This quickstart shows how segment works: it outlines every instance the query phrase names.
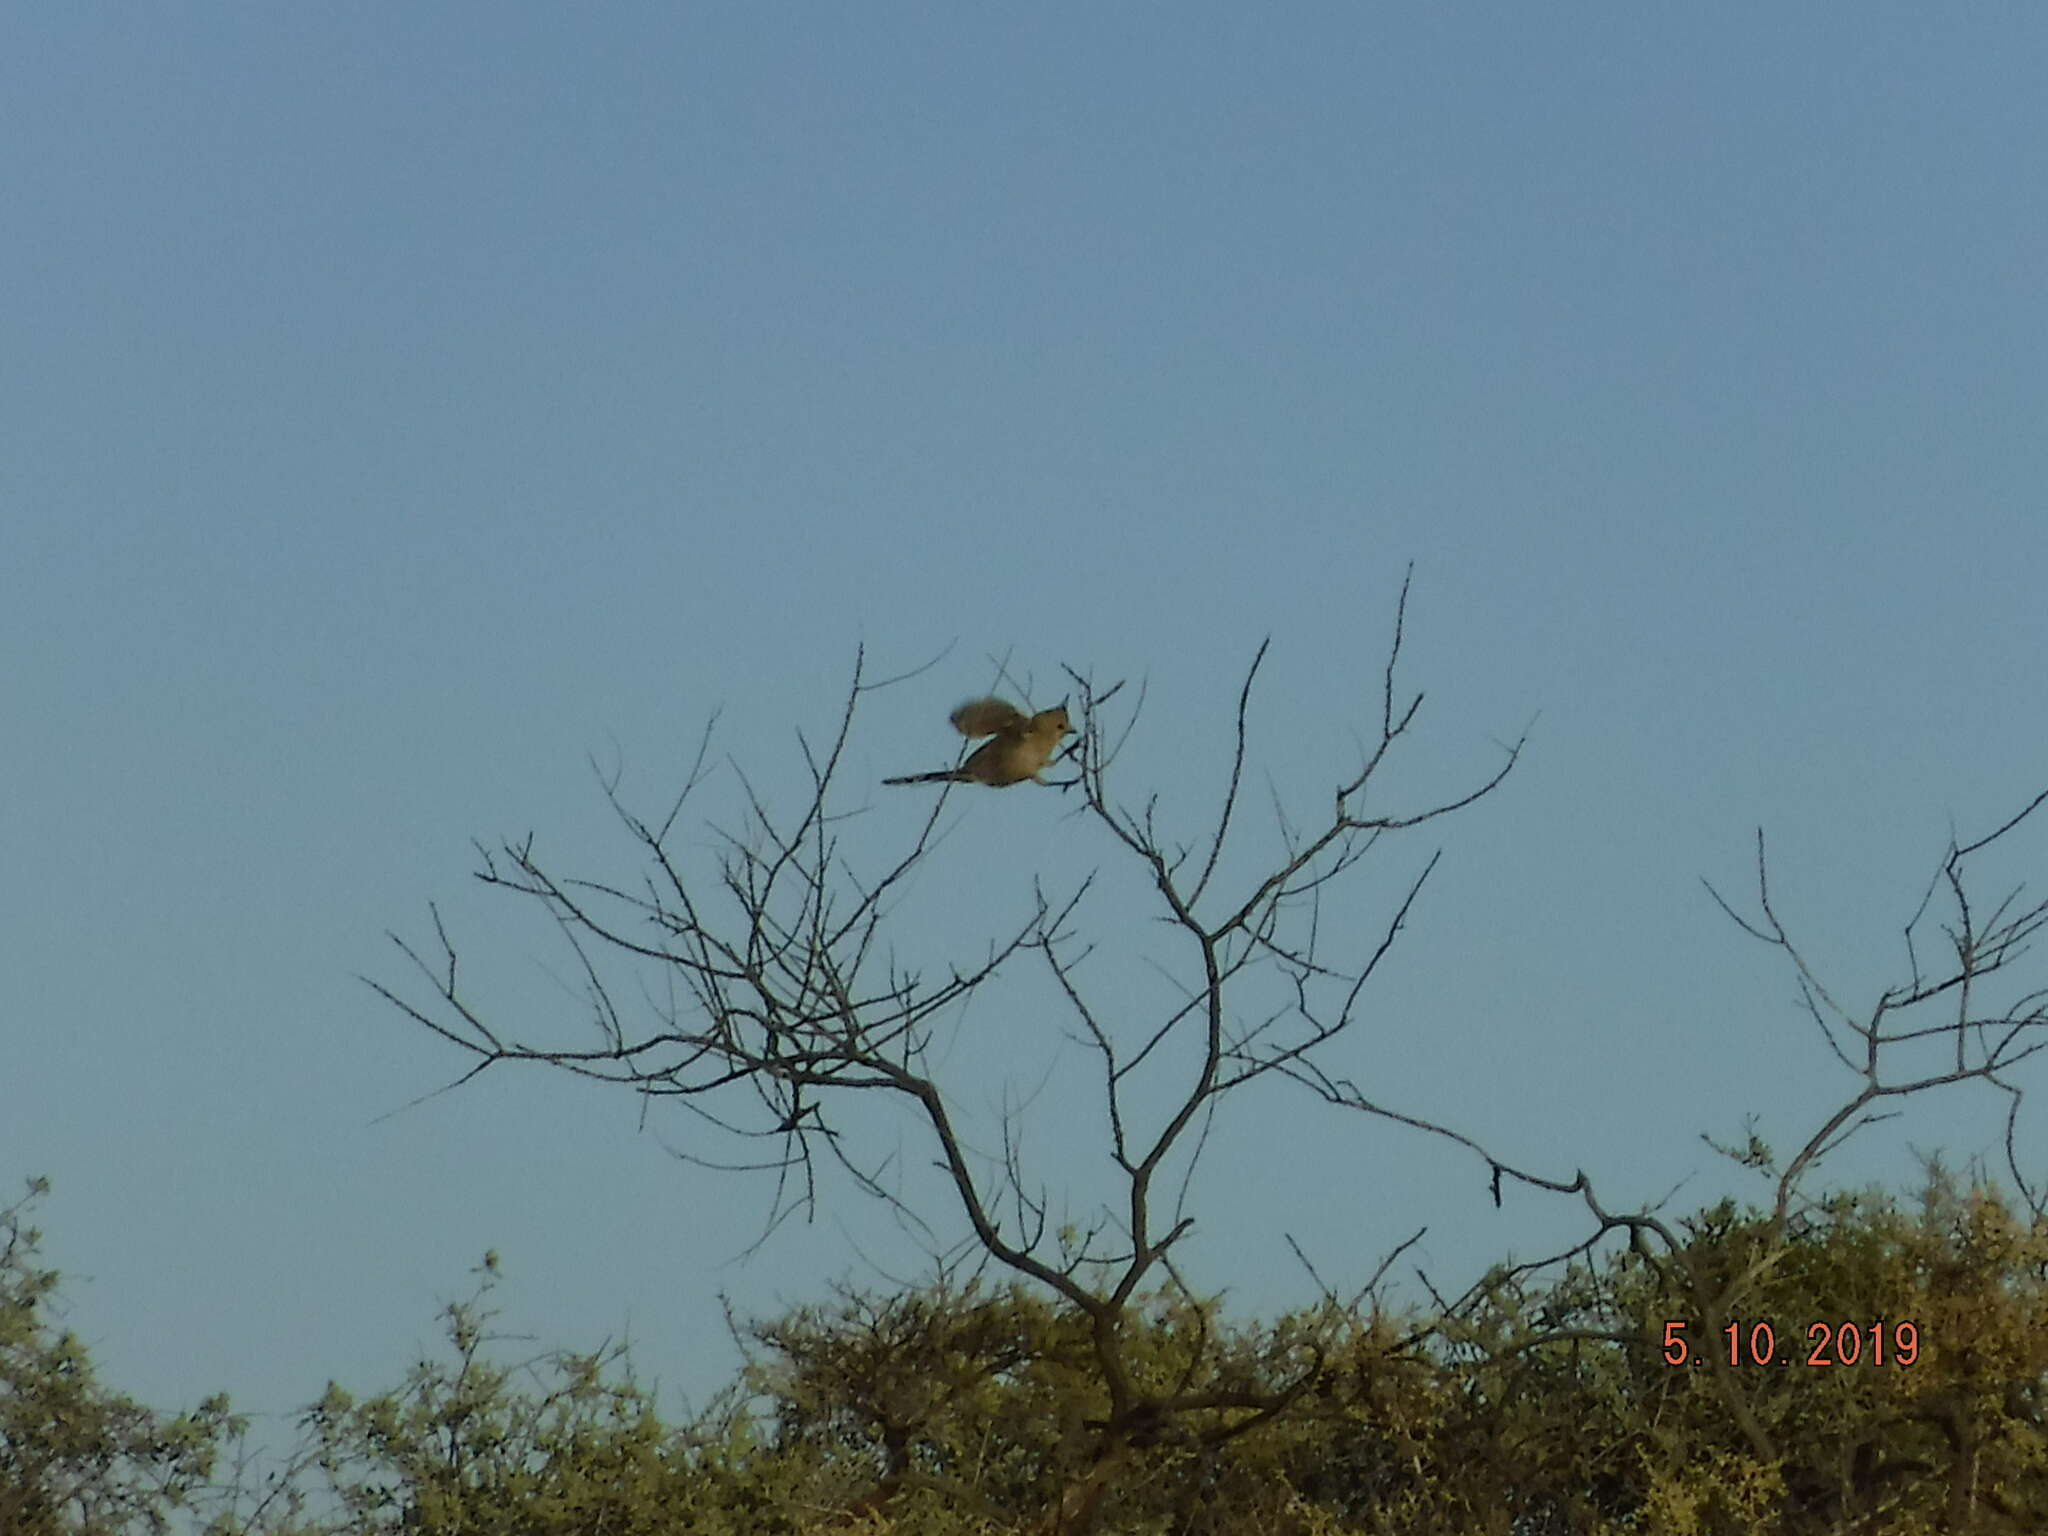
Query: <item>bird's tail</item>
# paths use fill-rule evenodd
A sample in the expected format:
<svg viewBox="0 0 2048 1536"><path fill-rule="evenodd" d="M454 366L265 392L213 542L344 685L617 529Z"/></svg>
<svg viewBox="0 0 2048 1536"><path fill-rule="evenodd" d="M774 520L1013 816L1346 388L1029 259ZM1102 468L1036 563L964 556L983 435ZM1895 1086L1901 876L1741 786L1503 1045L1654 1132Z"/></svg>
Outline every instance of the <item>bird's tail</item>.
<svg viewBox="0 0 2048 1536"><path fill-rule="evenodd" d="M909 785L940 782L970 782L961 770L956 769L911 776L888 778L882 781L884 785Z"/></svg>

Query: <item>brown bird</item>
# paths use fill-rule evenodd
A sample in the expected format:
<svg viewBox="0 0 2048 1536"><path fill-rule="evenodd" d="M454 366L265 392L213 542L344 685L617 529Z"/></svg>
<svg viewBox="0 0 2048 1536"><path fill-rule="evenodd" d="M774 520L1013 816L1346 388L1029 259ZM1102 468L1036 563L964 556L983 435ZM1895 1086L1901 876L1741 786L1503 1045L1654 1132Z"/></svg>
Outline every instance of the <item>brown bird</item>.
<svg viewBox="0 0 2048 1536"><path fill-rule="evenodd" d="M1003 699L988 697L963 703L950 714L951 723L964 736L993 738L975 750L958 768L919 775L885 779L884 784L897 785L941 782L978 783L999 788L1028 780L1045 784L1042 775L1065 735L1073 731L1064 705L1029 716Z"/></svg>

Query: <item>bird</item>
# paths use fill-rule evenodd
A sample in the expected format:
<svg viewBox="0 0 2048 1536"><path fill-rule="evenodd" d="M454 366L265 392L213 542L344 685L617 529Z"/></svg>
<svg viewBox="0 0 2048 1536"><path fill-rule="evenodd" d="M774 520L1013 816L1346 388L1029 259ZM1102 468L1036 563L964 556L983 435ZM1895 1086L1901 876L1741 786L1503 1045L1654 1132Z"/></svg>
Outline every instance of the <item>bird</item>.
<svg viewBox="0 0 2048 1536"><path fill-rule="evenodd" d="M952 711L950 722L964 737L991 737L956 768L923 774L885 779L883 784L896 785L948 782L1004 787L1029 780L1044 784L1043 772L1065 736L1073 731L1065 704L1030 715L1002 698L986 697L965 702Z"/></svg>

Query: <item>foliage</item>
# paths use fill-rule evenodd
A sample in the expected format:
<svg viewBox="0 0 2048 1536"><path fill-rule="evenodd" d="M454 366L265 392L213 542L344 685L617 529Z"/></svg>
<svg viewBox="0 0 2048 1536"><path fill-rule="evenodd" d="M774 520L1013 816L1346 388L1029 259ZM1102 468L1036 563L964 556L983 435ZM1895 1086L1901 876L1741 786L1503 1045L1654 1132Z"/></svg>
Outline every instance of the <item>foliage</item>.
<svg viewBox="0 0 2048 1536"><path fill-rule="evenodd" d="M2048 1224L1935 1167L1911 1207L1874 1192L1838 1196L1804 1213L1780 1240L1773 1213L1720 1204L1679 1223L1685 1272L1739 1281L1738 1345L1768 1322L1790 1364L1732 1367L1738 1413L1716 1368L1666 1364L1662 1344L1693 1292L1649 1249L1616 1246L1546 1273L1498 1270L1456 1316L1325 1304L1261 1323L1167 1292L1132 1309L1125 1354L1147 1400L1205 1404L1190 1414L1164 1412L1109 1462L1090 1426L1107 1408L1079 1321L1054 1299L1023 1286L947 1282L880 1297L844 1288L829 1302L744 1326L755 1355L732 1394L679 1429L664 1424L620 1346L501 1360L489 1256L470 1297L443 1310L446 1348L395 1388L360 1400L335 1383L307 1411L308 1448L258 1498L208 1479L240 1426L216 1398L191 1415L163 1417L98 1385L75 1338L48 1328L56 1275L34 1266L35 1236L16 1205L1 1218L0 1529L12 1536L110 1536L201 1528L217 1536L659 1536L798 1536L827 1530L941 1536L1051 1530L1083 1486L1097 1530L1164 1536L1433 1536L1815 1536L1852 1531L2022 1533L2048 1519ZM1807 1365L1806 1323L1836 1326L1917 1325L1917 1359ZM1277 1415L1259 1408L1299 1377L1304 1354L1318 1361L1311 1386ZM1782 1454L1760 1458L1739 1420L1753 1417ZM1688 1343L1722 1353L1728 1341L1687 1328Z"/></svg>
<svg viewBox="0 0 2048 1536"><path fill-rule="evenodd" d="M162 1532L213 1472L222 1435L241 1429L224 1396L210 1397L186 1414L161 1415L101 1385L78 1336L53 1324L58 1273L37 1265L40 1232L26 1223L29 1209L49 1188L46 1180L33 1179L24 1198L0 1210L0 1530L12 1536L107 1536L120 1532Z"/></svg>
<svg viewBox="0 0 2048 1536"><path fill-rule="evenodd" d="M695 1526L695 1501L679 1458L647 1395L623 1373L624 1351L616 1347L585 1354L551 1352L518 1367L495 1363L487 1353L495 1311L485 1305L496 1278L496 1255L487 1255L474 1294L443 1309L451 1361L419 1361L401 1388L359 1401L334 1382L307 1413L317 1461L352 1533L418 1533L422 1536L534 1536L550 1532L601 1532L642 1536Z"/></svg>

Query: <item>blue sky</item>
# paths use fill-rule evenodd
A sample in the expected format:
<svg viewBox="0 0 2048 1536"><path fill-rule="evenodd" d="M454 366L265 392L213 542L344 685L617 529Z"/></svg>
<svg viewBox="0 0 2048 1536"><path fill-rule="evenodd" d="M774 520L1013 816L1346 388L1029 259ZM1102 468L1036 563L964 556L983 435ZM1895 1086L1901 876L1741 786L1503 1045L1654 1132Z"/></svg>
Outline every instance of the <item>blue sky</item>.
<svg viewBox="0 0 2048 1536"><path fill-rule="evenodd" d="M1987 829L2048 783L2048 432L2048 23L2030 8L1078 7L77 6L4 23L0 252L0 916L5 922L0 1177L52 1176L42 1220L81 1328L118 1384L168 1406L225 1387L245 1409L286 1417L334 1376L358 1391L394 1382L487 1246L505 1255L507 1326L578 1348L630 1333L642 1376L697 1402L731 1371L719 1294L757 1312L918 1269L915 1244L845 1192L743 1262L769 1192L668 1155L729 1150L586 1086L510 1073L391 1116L460 1066L356 979L403 976L387 928L421 940L440 901L485 996L538 1028L579 1017L547 930L470 880L470 839L532 833L565 869L630 870L587 761L623 764L628 798L671 792L714 708L720 749L785 797L800 779L794 730L830 727L859 645L883 672L944 659L862 711L847 764L860 837L885 848L922 803L859 785L947 760L946 709L991 682L993 656L1052 698L1062 663L1150 685L1124 791L1192 819L1214 800L1242 668L1271 635L1255 760L1308 814L1369 732L1395 595L1413 561L1407 680L1430 695L1394 791L1418 796L1485 770L1534 717L1528 756L1497 796L1363 872L1357 931L1435 846L1446 855L1342 1064L1382 1096L1631 1201L1743 1189L1695 1133L1795 1141L1848 1091L1793 1009L1791 977L1711 909L1697 877L1742 890L1758 824L1770 833L1784 911L1842 993L1865 1002L1900 975L1897 937L1949 835ZM1195 1197L1188 1275L1261 1309L1309 1298L1285 1234L1341 1281L1427 1222L1420 1257L1445 1284L1577 1228L1531 1195L1495 1212L1475 1166L1271 1090L1219 1122ZM1119 870L1113 848L1054 794L956 795L953 831L903 914L905 947L972 958L1040 878ZM1045 1009L989 998L961 1020L955 1080L985 1117L1075 1067ZM1858 1142L1837 1178L1909 1180L1913 1148L1992 1146L1997 1103L1963 1093ZM1065 1088L1029 1108L1047 1179L1079 1213L1103 1192L1098 1116ZM1137 956L1105 979L1153 1005L1157 932L1112 903L1089 917ZM1987 889L2039 871L2039 836L1987 872ZM730 822L737 779L721 766L705 809Z"/></svg>

